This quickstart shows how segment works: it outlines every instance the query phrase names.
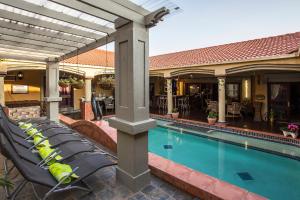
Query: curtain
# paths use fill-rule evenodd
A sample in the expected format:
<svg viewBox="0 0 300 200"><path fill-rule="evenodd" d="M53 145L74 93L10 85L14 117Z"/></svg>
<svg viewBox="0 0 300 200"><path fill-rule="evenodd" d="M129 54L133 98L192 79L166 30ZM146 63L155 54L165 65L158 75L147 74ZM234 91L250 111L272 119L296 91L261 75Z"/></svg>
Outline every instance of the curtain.
<svg viewBox="0 0 300 200"><path fill-rule="evenodd" d="M281 86L280 84L272 84L271 87L271 100L275 100L278 96L280 92Z"/></svg>

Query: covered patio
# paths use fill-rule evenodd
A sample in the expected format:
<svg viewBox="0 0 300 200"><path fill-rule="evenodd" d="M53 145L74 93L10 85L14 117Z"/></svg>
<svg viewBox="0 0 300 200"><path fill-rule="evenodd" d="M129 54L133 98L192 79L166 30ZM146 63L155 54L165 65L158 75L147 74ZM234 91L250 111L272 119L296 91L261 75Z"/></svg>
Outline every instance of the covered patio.
<svg viewBox="0 0 300 200"><path fill-rule="evenodd" d="M210 47L191 50L167 54L151 57L150 80L150 87L151 101L150 108L152 113L156 114L173 116L173 114L179 113L179 118L207 122L207 118L210 112L218 114L217 123L225 125L248 129L258 130L282 134L280 128L285 127L290 123L300 124L299 111L300 96L298 92L300 85L299 75L300 71L299 52L299 32L289 34ZM224 54L223 51L228 51L228 54Z"/></svg>
<svg viewBox="0 0 300 200"><path fill-rule="evenodd" d="M59 95L59 89L58 85L60 68L59 63L69 58L73 57L114 41L115 45L115 75L116 79L115 94L116 116L109 121L110 125L117 129L118 139L118 164L114 177L131 190L135 192L150 184L150 171L148 167L148 129L155 126L155 121L149 118L149 79L148 75L149 33L149 28L155 26L167 15L179 9L177 6L168 1L158 5L149 5L145 7L139 5L138 1L116 0L95 1L87 0L82 1L72 0L52 0L46 1L20 0L14 1L0 0L1 17L0 22L0 58L6 60L21 60L38 62L46 64L46 78L45 82L46 88L44 100L46 108L46 115L49 120L59 122L59 102L63 100ZM90 107L92 82L89 74L85 74L85 97L84 108ZM7 73L6 65L1 63L0 94L0 102L4 107L4 78ZM140 199L138 196L132 199Z"/></svg>

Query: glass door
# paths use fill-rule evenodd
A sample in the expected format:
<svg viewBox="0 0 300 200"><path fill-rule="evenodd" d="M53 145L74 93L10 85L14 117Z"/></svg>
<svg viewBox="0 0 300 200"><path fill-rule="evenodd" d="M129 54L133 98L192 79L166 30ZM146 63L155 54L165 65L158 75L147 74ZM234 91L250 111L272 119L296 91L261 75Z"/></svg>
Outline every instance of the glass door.
<svg viewBox="0 0 300 200"><path fill-rule="evenodd" d="M290 84L288 83L271 83L270 82L268 92L269 90L269 111L273 110L275 113L275 118L278 120L288 120L290 117Z"/></svg>

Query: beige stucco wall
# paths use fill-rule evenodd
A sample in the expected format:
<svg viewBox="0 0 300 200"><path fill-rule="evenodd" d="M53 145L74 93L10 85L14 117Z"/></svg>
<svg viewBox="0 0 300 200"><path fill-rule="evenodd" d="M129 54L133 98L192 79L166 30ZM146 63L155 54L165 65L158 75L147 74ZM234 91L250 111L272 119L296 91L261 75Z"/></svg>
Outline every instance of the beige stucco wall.
<svg viewBox="0 0 300 200"><path fill-rule="evenodd" d="M27 101L25 100L35 101L33 100L40 101L41 99L40 86L42 82L44 74L45 73L41 71L26 70L22 71L25 77L21 80L17 79L16 81L5 81L4 87L5 95L5 100L6 102L17 101ZM12 85L28 85L28 94L12 94ZM7 73L9 74L17 74L18 72L19 71L16 71L12 72Z"/></svg>
<svg viewBox="0 0 300 200"><path fill-rule="evenodd" d="M74 94L74 98L73 103L74 110L79 110L80 108L80 106L81 98L84 97L85 93L84 89L74 89L73 94Z"/></svg>

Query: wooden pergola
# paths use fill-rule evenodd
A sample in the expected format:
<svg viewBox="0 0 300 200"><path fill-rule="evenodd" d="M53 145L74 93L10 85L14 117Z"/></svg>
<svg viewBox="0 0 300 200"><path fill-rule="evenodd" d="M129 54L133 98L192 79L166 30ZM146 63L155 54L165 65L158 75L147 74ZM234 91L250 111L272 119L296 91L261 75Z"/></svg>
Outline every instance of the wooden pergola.
<svg viewBox="0 0 300 200"><path fill-rule="evenodd" d="M155 121L149 118L149 92L148 61L149 33L148 29L156 25L166 15L179 9L177 6L166 0L154 2L152 9L146 9L150 1L132 0L16 0L0 0L0 58L42 62L46 62L46 96L44 100L47 105L47 117L52 120L58 121L58 103L61 99L58 92L59 69L59 61L63 60L94 49L111 42L115 40L116 104L116 116L110 120L110 125L118 130L118 162L117 173L118 179L125 183L130 189L137 190L149 182L148 155L148 129L155 126ZM86 84L86 104L90 101L91 86L88 78ZM3 91L3 77L1 77L1 94Z"/></svg>
<svg viewBox="0 0 300 200"><path fill-rule="evenodd" d="M122 19L124 24L134 22L143 25L148 28L156 25L161 20L164 15L168 14L170 10L164 7L152 12L128 0L102 0L100 1L86 0L0 0L0 8L2 8L0 15L0 57L4 58L29 60L36 61L46 61L50 58L55 58L60 60L69 58L93 49L115 40L116 30L116 21Z"/></svg>

